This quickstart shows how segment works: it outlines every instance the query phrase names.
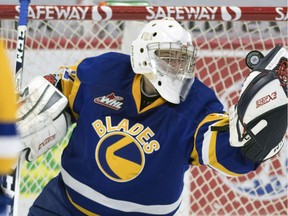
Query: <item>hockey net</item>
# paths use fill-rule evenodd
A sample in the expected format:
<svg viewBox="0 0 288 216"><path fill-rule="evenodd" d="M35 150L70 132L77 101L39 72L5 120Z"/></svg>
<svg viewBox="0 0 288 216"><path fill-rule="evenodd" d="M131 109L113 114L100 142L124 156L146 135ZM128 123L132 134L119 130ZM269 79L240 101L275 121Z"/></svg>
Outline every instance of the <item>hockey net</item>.
<svg viewBox="0 0 288 216"><path fill-rule="evenodd" d="M173 16L192 33L194 42L198 49L197 72L196 76L215 91L226 108L237 101L242 82L249 72L248 68L245 64L245 56L252 50L260 50L264 55L278 43L288 47L287 30L287 8L277 7L201 7L183 6L179 7L143 6L136 7L106 6L30 6L29 13L28 33L25 51L24 76L23 81L24 85L35 76L57 72L58 67L64 65L70 65L86 57L110 51L128 52L130 42L146 21L152 19L158 19L168 16ZM206 167L193 167L186 173L184 197L183 203L176 215L286 215L288 210L287 192L288 184L287 176L288 168L287 143L283 150L273 159L262 164L258 170L242 177L232 178L225 177ZM67 144L72 127L67 136L58 144L35 162L23 163L21 174L20 200L19 215L26 215L29 207L48 181L59 173L59 163L62 151ZM17 19L19 7L10 5L1 5L0 35L6 42L11 61L11 65L13 68L16 55L17 25Z"/></svg>

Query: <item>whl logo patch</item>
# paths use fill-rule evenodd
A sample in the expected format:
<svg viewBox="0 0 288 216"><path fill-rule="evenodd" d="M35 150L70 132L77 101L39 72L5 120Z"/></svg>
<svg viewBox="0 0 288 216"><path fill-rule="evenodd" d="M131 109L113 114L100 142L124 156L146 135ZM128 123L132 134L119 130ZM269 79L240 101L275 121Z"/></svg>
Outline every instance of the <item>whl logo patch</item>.
<svg viewBox="0 0 288 216"><path fill-rule="evenodd" d="M95 98L94 101L96 103L107 107L116 110L120 110L118 109L122 108L123 102L120 102L124 100L123 97L118 96L117 97L113 91L112 93L108 95Z"/></svg>

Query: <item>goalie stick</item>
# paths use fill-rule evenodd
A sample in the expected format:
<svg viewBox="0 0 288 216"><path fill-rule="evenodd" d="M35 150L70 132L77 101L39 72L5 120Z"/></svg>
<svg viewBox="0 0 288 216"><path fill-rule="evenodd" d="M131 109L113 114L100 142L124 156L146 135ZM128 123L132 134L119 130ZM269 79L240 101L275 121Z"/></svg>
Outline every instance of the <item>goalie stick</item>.
<svg viewBox="0 0 288 216"><path fill-rule="evenodd" d="M24 59L24 54L26 38L26 34L28 18L28 9L30 1L31 0L19 0L20 4L19 20L18 27L17 32L18 30L17 45L16 65L15 75L15 79L16 91L20 92L21 88L23 71Z"/></svg>
<svg viewBox="0 0 288 216"><path fill-rule="evenodd" d="M26 40L26 36L28 17L28 11L30 0L19 0L20 4L19 20L18 27L17 32L18 30L17 45L16 63L15 78L15 85L16 91L20 92L21 90L22 78L23 74L24 58L25 44ZM11 207L12 212L13 216L17 216L18 214L19 203L20 187L20 183L21 161L21 156L20 156L17 167L16 168L14 178L15 178L14 193L13 205Z"/></svg>
<svg viewBox="0 0 288 216"><path fill-rule="evenodd" d="M26 38L26 34L28 18L28 9L30 0L19 0L20 6L19 19L17 31L17 48L16 46L17 52L16 57L15 80L15 86L16 92L20 92L21 90L22 78L23 72L24 58L24 54ZM19 201L20 189L20 183L21 159L21 155L17 165L12 176L7 175L4 179L4 183L3 186L10 197L13 197L13 202L9 211L9 215L17 216L18 214Z"/></svg>

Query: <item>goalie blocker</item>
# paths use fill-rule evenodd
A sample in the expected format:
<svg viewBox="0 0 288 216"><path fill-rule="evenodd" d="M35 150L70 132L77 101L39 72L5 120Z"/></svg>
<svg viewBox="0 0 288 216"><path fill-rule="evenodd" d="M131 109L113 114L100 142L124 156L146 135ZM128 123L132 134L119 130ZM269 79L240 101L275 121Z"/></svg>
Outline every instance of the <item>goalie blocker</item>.
<svg viewBox="0 0 288 216"><path fill-rule="evenodd" d="M67 98L49 82L44 77L35 77L23 91L20 96L20 99L18 111L18 127L24 148L26 160L31 161L35 160L57 143L65 136L70 124L70 117L64 111L68 103Z"/></svg>
<svg viewBox="0 0 288 216"><path fill-rule="evenodd" d="M258 162L264 161L272 157L278 153L284 144L283 138L286 132L287 126L287 74L288 72L287 63L288 54L284 47L276 46L272 51L265 56L256 54L262 58L253 66L249 65L253 70L245 80L240 94L240 98L237 105L231 107L229 111L230 121L230 140L231 146L240 147L244 156L253 161ZM251 57L251 53L246 56ZM248 60L247 62L252 62Z"/></svg>

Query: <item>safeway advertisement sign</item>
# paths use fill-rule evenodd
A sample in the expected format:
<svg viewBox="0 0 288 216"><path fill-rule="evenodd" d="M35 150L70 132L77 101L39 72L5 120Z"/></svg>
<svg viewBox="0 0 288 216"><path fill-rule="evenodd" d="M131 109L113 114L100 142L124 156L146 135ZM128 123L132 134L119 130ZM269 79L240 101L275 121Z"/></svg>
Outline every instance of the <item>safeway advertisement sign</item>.
<svg viewBox="0 0 288 216"><path fill-rule="evenodd" d="M104 20L146 20L161 19L165 17L173 17L178 20L194 20L198 21L213 20L235 21L236 20L248 20L253 21L268 20L283 21L288 20L287 7L247 7L225 6L218 7L212 6L135 6L128 6L124 7L118 6L108 6L104 5L92 6L79 6L73 5L69 6L51 5L30 5L28 12L29 19L62 20L97 20L95 21ZM5 6L0 6L1 11L9 9L9 14L7 11L0 17L4 19L15 18L17 19L20 10L20 6L6 6L2 9ZM8 7L13 7L14 11L11 9Z"/></svg>
<svg viewBox="0 0 288 216"><path fill-rule="evenodd" d="M146 17L148 20L159 19L166 17L175 17L175 19L180 20L215 20L216 17L220 10L221 19L227 21L234 20L238 20L241 16L241 9L238 7L188 7L182 6L184 7L157 7L157 10L154 9L154 7L146 7L147 11L150 14Z"/></svg>

